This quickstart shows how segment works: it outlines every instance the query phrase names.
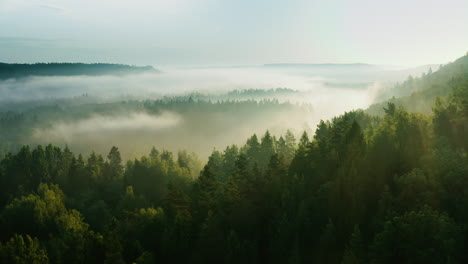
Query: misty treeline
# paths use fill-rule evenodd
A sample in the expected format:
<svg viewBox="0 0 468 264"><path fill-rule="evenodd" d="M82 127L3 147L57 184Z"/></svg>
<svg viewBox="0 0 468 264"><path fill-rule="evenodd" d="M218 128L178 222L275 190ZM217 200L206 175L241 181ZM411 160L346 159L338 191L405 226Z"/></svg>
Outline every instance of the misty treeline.
<svg viewBox="0 0 468 264"><path fill-rule="evenodd" d="M302 97L306 94L299 91L287 88L275 88L273 89L237 89L219 93L197 92L184 93L175 95L161 95L154 98L143 100L136 96L127 95L109 99L87 93L83 93L78 96L71 96L39 98L22 100L17 100L7 98L0 103L0 113L13 112L25 112L30 111L41 112L43 107L56 107L63 108L87 104L125 103L137 103L143 104L151 101L162 102L168 102L201 101L205 101L211 103L217 103L243 101L264 101L271 101L276 103L280 102L282 103L286 102L293 103L302 102L305 100L294 100L297 98ZM14 91L15 87L10 89Z"/></svg>
<svg viewBox="0 0 468 264"><path fill-rule="evenodd" d="M466 55L447 65L441 65L437 71L431 69L426 73L424 73L419 77L408 76L407 80L401 83L398 83L391 89L381 91L381 94L377 97L385 97L391 94L393 97L386 101L370 106L367 112L373 114L384 114L382 109L388 101L404 107L409 111L426 113L427 114L431 113L434 102L437 97L444 97L448 95L453 88L462 85L466 80L468 73L468 55Z"/></svg>
<svg viewBox="0 0 468 264"><path fill-rule="evenodd" d="M216 101L249 100L266 100L264 99L272 100L291 101L298 101L293 99L304 95L300 91L287 88L274 88L270 89L242 89L244 90L237 89L223 93L213 94L212 92L211 94L198 92L191 93L184 96L180 96L174 97L179 100L184 98L188 99L192 98L192 100Z"/></svg>
<svg viewBox="0 0 468 264"><path fill-rule="evenodd" d="M278 138L268 133L251 136L243 146L230 145L222 151L214 150L203 168L195 155L182 151L176 155L165 150L153 149L148 155L123 163L118 147L113 147L105 157L94 153L85 157L54 146L23 147L15 154L8 153L0 162L1 211L0 216L0 262L5 263L323 263L463 263L468 261L468 159L468 78L466 74L446 83L451 89L450 95L436 100L431 115L413 113L391 102L384 106L384 116L373 116L363 111L352 111L319 124L313 135L304 134L296 139L291 131ZM154 111L158 111L157 105L150 105Z"/></svg>
<svg viewBox="0 0 468 264"><path fill-rule="evenodd" d="M94 64L76 63L46 63L24 64L18 64L0 63L0 79L21 78L32 76L63 76L86 75L96 76L103 75L118 75L142 73L157 73L158 71L151 66L134 66L119 64L93 63Z"/></svg>
<svg viewBox="0 0 468 264"><path fill-rule="evenodd" d="M214 146L224 146L248 137L257 129L264 131L270 127L285 131L284 127L291 127L296 123L302 126L301 120L305 120L312 110L312 106L305 104L295 104L272 99L256 100L224 100L214 101L197 99L182 97L169 97L157 100L131 100L105 103L95 102L83 103L81 97L35 106L29 109L0 112L0 157L8 152L16 152L24 144L32 145L53 143L63 145L67 144L76 151L89 153L90 149L103 154L116 142L126 151L124 159L136 157L133 153L140 155L149 151L148 145L163 144L165 148L180 149L189 149L207 157ZM121 122L125 119L130 127L123 127ZM103 127L103 121L107 122L108 127ZM134 139L128 140L129 132ZM168 112L172 116L166 117ZM138 115L143 118L134 118Z"/></svg>

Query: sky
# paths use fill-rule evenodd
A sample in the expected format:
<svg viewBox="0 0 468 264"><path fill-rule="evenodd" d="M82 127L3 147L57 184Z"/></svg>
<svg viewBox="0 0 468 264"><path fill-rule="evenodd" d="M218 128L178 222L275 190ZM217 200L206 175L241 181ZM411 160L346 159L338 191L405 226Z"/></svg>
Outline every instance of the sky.
<svg viewBox="0 0 468 264"><path fill-rule="evenodd" d="M258 65L272 63L364 63L409 66L450 62L468 52L468 1L462 0L307 0L98 0L0 0L0 61L28 63L35 62L105 62L141 65Z"/></svg>

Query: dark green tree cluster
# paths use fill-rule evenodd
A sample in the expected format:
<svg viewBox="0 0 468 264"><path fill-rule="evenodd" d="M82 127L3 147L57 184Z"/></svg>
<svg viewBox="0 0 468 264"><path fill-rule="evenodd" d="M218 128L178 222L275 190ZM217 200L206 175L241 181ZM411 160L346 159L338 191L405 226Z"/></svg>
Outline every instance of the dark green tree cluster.
<svg viewBox="0 0 468 264"><path fill-rule="evenodd" d="M113 147L105 158L100 155L93 153L85 159L82 155L75 156L68 148L62 149L49 145L45 147L39 146L33 149L25 145L17 154L8 154L0 163L1 212L0 217L0 263L143 263L173 248L161 249L161 245L178 244L171 232L181 232L177 229L170 229L168 217L172 211L163 209L169 202L172 196L175 202L182 198L201 169L197 157L184 151L179 152L176 158L171 152L153 149L149 155L132 161L123 166L118 148Z"/></svg>
<svg viewBox="0 0 468 264"><path fill-rule="evenodd" d="M160 72L156 70L151 66L134 66L119 64L97 63L90 64L82 63L46 63L24 64L18 64L0 63L0 79L21 78L32 76L65 76L88 75L94 76L105 75L117 75L132 74L153 72L154 73Z"/></svg>

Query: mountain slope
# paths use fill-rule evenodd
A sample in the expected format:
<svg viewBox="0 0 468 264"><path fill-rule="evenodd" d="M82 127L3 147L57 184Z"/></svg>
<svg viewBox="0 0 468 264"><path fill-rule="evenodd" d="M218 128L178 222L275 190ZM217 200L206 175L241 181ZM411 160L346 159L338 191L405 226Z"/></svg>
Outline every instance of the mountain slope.
<svg viewBox="0 0 468 264"><path fill-rule="evenodd" d="M460 86L465 85L468 77L468 54L440 68L437 72L433 73L430 71L420 77L416 78L409 76L407 80L401 84L397 84L393 89L393 94L398 94L405 93L410 95L392 99L372 105L367 109L368 113L381 115L384 114L383 108L388 102L392 102L399 106L403 106L408 110L414 112L431 113L436 98L440 97L444 98L449 96L453 90Z"/></svg>

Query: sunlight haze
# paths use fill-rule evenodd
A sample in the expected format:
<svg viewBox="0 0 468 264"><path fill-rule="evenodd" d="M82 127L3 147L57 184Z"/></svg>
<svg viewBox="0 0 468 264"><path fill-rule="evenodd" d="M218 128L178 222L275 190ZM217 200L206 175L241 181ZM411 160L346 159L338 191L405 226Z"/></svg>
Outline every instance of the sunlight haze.
<svg viewBox="0 0 468 264"><path fill-rule="evenodd" d="M67 61L92 62L96 61L145 65L255 65L269 63L364 63L415 66L433 63L437 64L450 62L467 51L468 43L468 0L427 1L374 1L364 0L342 1L307 1L303 0L287 1L272 1L159 0L155 1L145 0L130 1L118 0L66 0L62 1L0 0L0 62L44 62Z"/></svg>

